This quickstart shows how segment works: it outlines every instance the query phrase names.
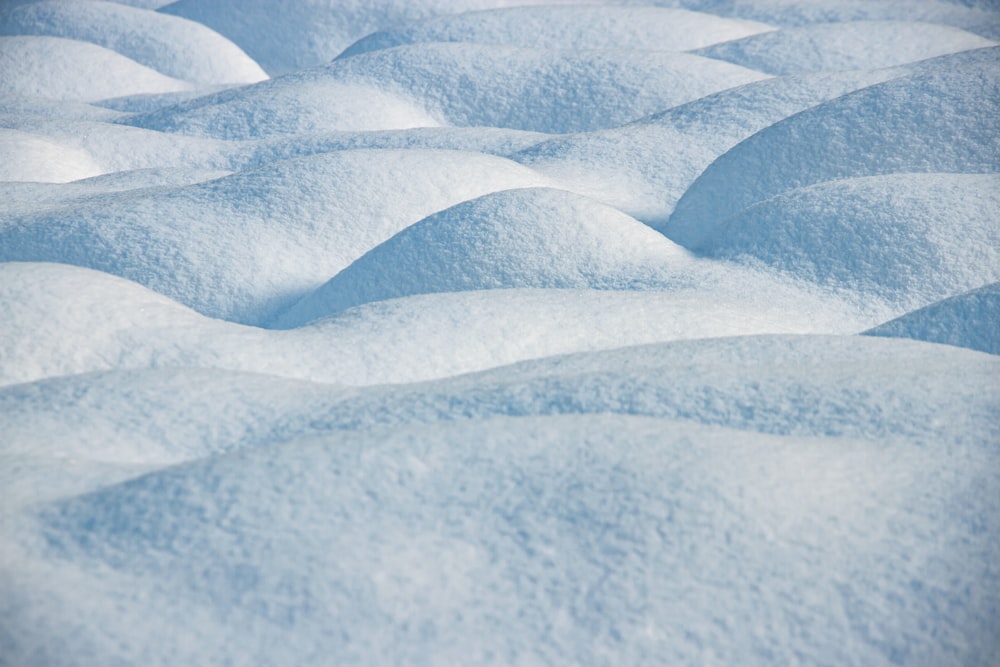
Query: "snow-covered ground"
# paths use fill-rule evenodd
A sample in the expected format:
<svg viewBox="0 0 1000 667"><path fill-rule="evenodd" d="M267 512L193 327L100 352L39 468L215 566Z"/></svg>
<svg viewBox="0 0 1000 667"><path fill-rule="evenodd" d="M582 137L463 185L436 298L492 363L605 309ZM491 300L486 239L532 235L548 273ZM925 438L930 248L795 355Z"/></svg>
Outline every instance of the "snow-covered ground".
<svg viewBox="0 0 1000 667"><path fill-rule="evenodd" d="M990 0L653 0L590 2L513 0L12 0L0 4L0 665L905 665L995 667L1000 660L1000 9Z"/></svg>

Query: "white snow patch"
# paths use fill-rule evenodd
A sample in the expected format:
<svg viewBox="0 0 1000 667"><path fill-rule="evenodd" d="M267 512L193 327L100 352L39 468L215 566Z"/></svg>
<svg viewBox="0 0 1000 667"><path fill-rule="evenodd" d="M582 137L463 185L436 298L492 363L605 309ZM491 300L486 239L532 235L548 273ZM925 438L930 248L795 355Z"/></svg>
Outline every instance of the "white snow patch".
<svg viewBox="0 0 1000 667"><path fill-rule="evenodd" d="M55 100L90 102L130 94L189 90L192 84L169 77L106 48L82 41L44 36L1 36L0 41L0 61L4 62L3 76L0 76L0 97L37 97Z"/></svg>

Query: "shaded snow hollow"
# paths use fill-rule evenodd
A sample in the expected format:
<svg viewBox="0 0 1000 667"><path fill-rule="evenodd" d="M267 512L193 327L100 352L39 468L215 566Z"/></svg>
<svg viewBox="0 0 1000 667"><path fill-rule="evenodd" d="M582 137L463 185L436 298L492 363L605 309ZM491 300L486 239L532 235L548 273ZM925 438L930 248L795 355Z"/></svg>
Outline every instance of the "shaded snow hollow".
<svg viewBox="0 0 1000 667"><path fill-rule="evenodd" d="M670 0L592 3L474 0L255 0L13 0L0 8L0 665L210 664L379 665L1000 665L997 552L1000 541L1000 46L1000 11L988 0Z"/></svg>

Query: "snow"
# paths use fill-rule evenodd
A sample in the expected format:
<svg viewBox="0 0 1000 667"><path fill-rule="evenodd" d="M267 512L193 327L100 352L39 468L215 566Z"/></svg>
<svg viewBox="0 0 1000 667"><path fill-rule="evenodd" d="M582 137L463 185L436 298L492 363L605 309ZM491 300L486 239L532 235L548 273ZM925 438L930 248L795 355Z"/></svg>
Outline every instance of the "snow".
<svg viewBox="0 0 1000 667"><path fill-rule="evenodd" d="M875 295L903 309L911 309L1000 279L1000 176L993 174L909 174L905 173L830 181L788 191L749 207L719 225L690 247L708 256L760 261L802 278Z"/></svg>
<svg viewBox="0 0 1000 667"><path fill-rule="evenodd" d="M909 338L963 347L1000 355L1000 328L996 325L1000 320L1000 283L993 283L970 291L947 298L866 331L867 335Z"/></svg>
<svg viewBox="0 0 1000 667"><path fill-rule="evenodd" d="M496 190L548 184L545 178L509 160L473 153L414 149L337 151L283 161L210 181L179 188L144 190L93 199L70 207L40 208L31 214L12 216L0 226L0 258L4 261L60 261L97 269L135 280L207 315L252 324L261 324L393 234L431 213L477 195Z"/></svg>
<svg viewBox="0 0 1000 667"><path fill-rule="evenodd" d="M400 25L438 15L516 5L539 5L580 4L574 0L310 0L288 4L276 13L271 0L243 0L237 5L209 0L179 0L161 8L162 12L187 18L206 25L232 40L273 76L327 63L357 40L380 29Z"/></svg>
<svg viewBox="0 0 1000 667"><path fill-rule="evenodd" d="M590 49L628 49L686 51L771 30L771 26L755 22L730 19L703 12L651 7L550 6L546 7L514 7L502 10L489 10L442 16L371 34L351 45L339 57L346 57L374 50L423 42L465 42L526 47Z"/></svg>
<svg viewBox="0 0 1000 667"><path fill-rule="evenodd" d="M682 339L767 333L854 333L888 319L888 312L860 310L856 305L747 272L706 272L670 291L620 292L572 289L514 289L441 293L370 303L289 331L271 331L210 319L137 284L99 272L60 264L10 262L1 264L5 330L0 343L0 384L22 383L59 375L121 368L210 367L353 385L420 381L480 370L544 356ZM330 315L321 299L312 298L313 311L302 305L278 322L287 325Z"/></svg>
<svg viewBox="0 0 1000 667"><path fill-rule="evenodd" d="M17 65L6 65L0 83L0 97L36 97L57 100L90 102L129 94L166 92L188 90L191 84L162 74L112 50L85 42L57 37L16 35L18 36L0 36L0 60Z"/></svg>
<svg viewBox="0 0 1000 667"><path fill-rule="evenodd" d="M761 34L700 49L697 53L772 74L786 74L843 69L889 67L965 50L995 46L995 42L956 28L925 23L890 21L862 21L809 25Z"/></svg>
<svg viewBox="0 0 1000 667"><path fill-rule="evenodd" d="M251 83L268 78L263 70L234 44L199 23L155 12L102 1L44 0L8 9L0 15L0 35L45 35L89 42L108 48L171 77L198 84L224 84Z"/></svg>
<svg viewBox="0 0 1000 667"><path fill-rule="evenodd" d="M696 247L712 228L750 206L786 191L830 180L883 174L947 172L987 173L1000 169L1000 153L997 149L1000 132L1000 70L990 61L957 65L953 70L920 73L873 85L816 106L770 126L734 147L708 167L682 196L664 230L670 238L688 247Z"/></svg>
<svg viewBox="0 0 1000 667"><path fill-rule="evenodd" d="M65 146L42 137L26 132L5 128L0 130L0 151L11 157L0 166L0 181L21 181L69 182L96 175L102 172L88 153L77 148Z"/></svg>
<svg viewBox="0 0 1000 667"><path fill-rule="evenodd" d="M632 51L592 51L526 48L474 44L434 43L410 45L370 52L278 78L253 87L220 93L135 118L131 122L148 128L229 139L243 139L309 131L391 129L436 125L489 126L539 132L571 132L609 127L737 85L766 78L764 74L722 62L683 53ZM580 109L573 116L564 113L566 107Z"/></svg>
<svg viewBox="0 0 1000 667"><path fill-rule="evenodd" d="M997 552L1000 535L1000 108L1000 12L991 0L612 0L590 3L489 0L240 0L9 0L0 6L0 665L442 665L1000 665Z"/></svg>

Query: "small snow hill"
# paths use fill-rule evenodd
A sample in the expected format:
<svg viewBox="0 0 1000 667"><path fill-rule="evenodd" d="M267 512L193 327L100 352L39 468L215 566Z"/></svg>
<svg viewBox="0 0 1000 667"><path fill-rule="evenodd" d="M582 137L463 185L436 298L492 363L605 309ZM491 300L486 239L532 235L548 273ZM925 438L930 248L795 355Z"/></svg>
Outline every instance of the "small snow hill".
<svg viewBox="0 0 1000 667"><path fill-rule="evenodd" d="M580 6L514 7L441 16L373 33L351 45L339 57L347 57L374 50L424 42L459 42L545 48L598 49L625 49L687 51L772 30L772 26L750 21L725 18L708 13L669 8L649 7Z"/></svg>
<svg viewBox="0 0 1000 667"><path fill-rule="evenodd" d="M907 338L958 346L1000 355L1000 283L995 283L945 299L866 331L865 335Z"/></svg>
<svg viewBox="0 0 1000 667"><path fill-rule="evenodd" d="M165 75L107 48L85 42L63 37L33 36L0 36L0 62L4 62L0 85L0 98L42 98L50 100L90 102L133 94L169 92L191 90L192 84Z"/></svg>
<svg viewBox="0 0 1000 667"><path fill-rule="evenodd" d="M947 26L904 21L857 21L849 22L816 24L773 31L715 45L694 52L700 55L715 58L771 74L778 75L831 70L869 69L890 67L966 50L996 46L995 42L963 30Z"/></svg>
<svg viewBox="0 0 1000 667"><path fill-rule="evenodd" d="M667 236L690 249L699 248L718 226L747 207L792 189L830 180L895 173L994 173L1000 170L1000 68L994 60L964 63L948 69L934 69L876 84L819 105L778 122L737 145L712 163L683 195L664 230ZM987 49L996 55L1000 50Z"/></svg>
<svg viewBox="0 0 1000 667"><path fill-rule="evenodd" d="M233 43L201 24L178 17L101 0L41 0L0 11L0 35L42 35L90 42L109 49L168 76L196 84L247 84L267 79L267 75L256 63Z"/></svg>
<svg viewBox="0 0 1000 667"><path fill-rule="evenodd" d="M282 314L275 325L284 328L363 303L414 294L479 289L526 287L626 289L654 284L672 263L688 263L687 251L627 215L589 199L560 190L524 189L493 193L457 205L414 224L365 254L322 287Z"/></svg>
<svg viewBox="0 0 1000 667"><path fill-rule="evenodd" d="M760 262L805 280L874 296L890 303L901 313L1000 279L1000 174L924 174L892 174L830 181L786 192L749 207L729 219L703 230L701 240L691 248L710 257Z"/></svg>

